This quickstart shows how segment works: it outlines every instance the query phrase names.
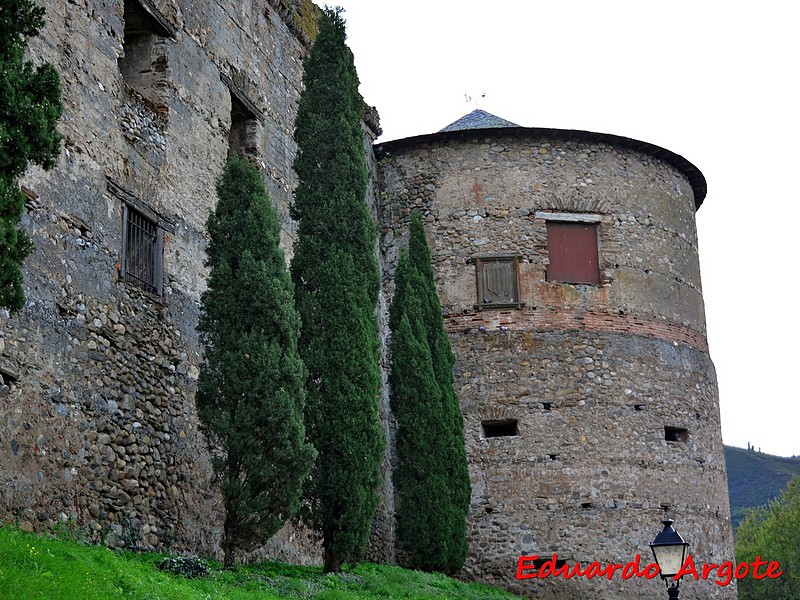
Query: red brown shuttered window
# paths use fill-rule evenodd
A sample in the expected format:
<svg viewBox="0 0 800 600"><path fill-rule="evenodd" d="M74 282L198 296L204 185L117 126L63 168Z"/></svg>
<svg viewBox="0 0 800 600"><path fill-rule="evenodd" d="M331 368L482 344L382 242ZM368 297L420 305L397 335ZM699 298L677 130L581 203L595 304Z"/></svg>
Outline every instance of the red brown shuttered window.
<svg viewBox="0 0 800 600"><path fill-rule="evenodd" d="M162 290L162 273L163 239L162 230L156 223L128 205L123 205L123 277L126 282L160 297Z"/></svg>
<svg viewBox="0 0 800 600"><path fill-rule="evenodd" d="M546 274L548 281L555 282L583 284L599 284L600 280L598 257L597 228L597 223L548 221L546 225L547 233L547 246L549 257L549 263Z"/></svg>

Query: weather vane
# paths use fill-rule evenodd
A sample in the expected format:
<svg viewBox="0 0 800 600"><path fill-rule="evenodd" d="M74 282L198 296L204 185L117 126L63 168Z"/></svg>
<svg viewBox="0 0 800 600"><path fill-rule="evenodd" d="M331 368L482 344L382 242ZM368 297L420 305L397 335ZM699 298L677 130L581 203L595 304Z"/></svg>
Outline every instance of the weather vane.
<svg viewBox="0 0 800 600"><path fill-rule="evenodd" d="M465 102L469 104L475 103L474 104L477 109L479 106L479 101L485 98L486 97L486 93L481 93L480 98L480 99L476 97L474 101L472 96L470 95L465 93L464 98L465 96Z"/></svg>

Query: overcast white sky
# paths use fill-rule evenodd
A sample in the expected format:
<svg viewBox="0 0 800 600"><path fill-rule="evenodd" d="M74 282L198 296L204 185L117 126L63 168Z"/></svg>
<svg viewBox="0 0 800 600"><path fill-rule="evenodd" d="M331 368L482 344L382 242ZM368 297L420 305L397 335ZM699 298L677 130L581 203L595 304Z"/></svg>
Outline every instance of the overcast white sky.
<svg viewBox="0 0 800 600"><path fill-rule="evenodd" d="M384 131L381 141L434 132L478 107L523 126L586 130L625 136L659 145L687 158L705 174L710 192L697 215L710 353L718 371L724 443L742 448L750 443L768 453L787 456L800 453L798 384L800 336L795 297L800 216L796 180L800 175L800 106L797 89L800 38L793 2L767 0L761 2L677 0L671 2L563 0L338 0L348 24L348 42L354 53L364 99L379 110Z"/></svg>

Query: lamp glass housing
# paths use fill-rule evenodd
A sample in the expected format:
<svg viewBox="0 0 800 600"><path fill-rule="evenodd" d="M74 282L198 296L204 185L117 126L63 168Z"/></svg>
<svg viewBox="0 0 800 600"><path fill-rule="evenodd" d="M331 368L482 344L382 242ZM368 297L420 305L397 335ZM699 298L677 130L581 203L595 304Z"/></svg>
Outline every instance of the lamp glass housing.
<svg viewBox="0 0 800 600"><path fill-rule="evenodd" d="M682 544L675 546L653 546L652 548L655 559L659 566L661 576L664 578L672 577L679 572L685 560L688 544Z"/></svg>
<svg viewBox="0 0 800 600"><path fill-rule="evenodd" d="M670 519L664 519L662 522L664 528L650 544L655 560L659 566L661 577L665 579L672 577L679 572L685 561L689 545L672 526L674 521Z"/></svg>

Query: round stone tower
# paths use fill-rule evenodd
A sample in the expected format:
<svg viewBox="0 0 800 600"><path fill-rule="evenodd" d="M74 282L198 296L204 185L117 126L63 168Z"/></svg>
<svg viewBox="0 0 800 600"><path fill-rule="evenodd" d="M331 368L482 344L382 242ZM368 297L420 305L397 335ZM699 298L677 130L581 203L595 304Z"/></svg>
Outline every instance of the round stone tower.
<svg viewBox="0 0 800 600"><path fill-rule="evenodd" d="M406 243L409 212L417 208L424 216L445 320L456 357L455 380L461 403L472 486L472 504L468 519L469 553L464 575L540 598L652 598L665 593L661 579L586 577L516 578L519 556L557 557L558 565L623 564L641 554L641 566L653 561L648 544L660 530L663 517L673 518L698 565L734 559L715 371L708 350L699 268L695 213L707 193L704 177L694 165L668 150L632 139L582 131L523 128L478 110L437 133L384 143L378 147L384 232L382 245L387 296L393 292L391 278L400 248ZM707 580L683 579L682 588L693 598L736 598L735 586L722 587ZM533 574L536 561L527 560L525 575Z"/></svg>

